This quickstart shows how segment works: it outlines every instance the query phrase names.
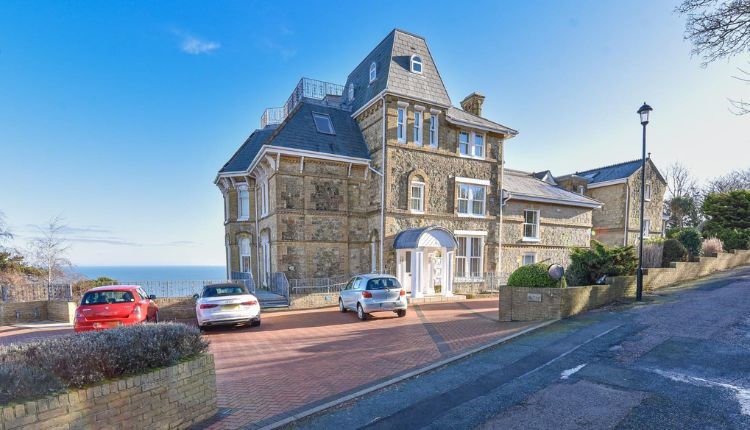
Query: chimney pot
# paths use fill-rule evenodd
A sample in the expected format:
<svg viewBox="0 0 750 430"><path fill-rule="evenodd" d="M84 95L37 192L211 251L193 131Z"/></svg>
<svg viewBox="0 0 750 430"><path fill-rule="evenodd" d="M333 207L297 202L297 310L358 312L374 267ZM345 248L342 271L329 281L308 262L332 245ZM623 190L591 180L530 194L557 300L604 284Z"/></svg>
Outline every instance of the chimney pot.
<svg viewBox="0 0 750 430"><path fill-rule="evenodd" d="M473 92L465 97L460 103L463 110L475 115L481 116L482 110L482 106L485 99L485 96L477 92Z"/></svg>

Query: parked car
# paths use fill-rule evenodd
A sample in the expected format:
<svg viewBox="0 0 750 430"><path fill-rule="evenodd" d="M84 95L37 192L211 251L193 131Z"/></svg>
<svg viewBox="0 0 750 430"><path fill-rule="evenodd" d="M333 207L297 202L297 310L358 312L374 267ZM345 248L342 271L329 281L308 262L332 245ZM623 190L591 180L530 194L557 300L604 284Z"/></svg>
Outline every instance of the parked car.
<svg viewBox="0 0 750 430"><path fill-rule="evenodd" d="M115 285L92 288L86 291L75 313L74 330L78 332L100 330L127 325L131 325L146 322L159 322L159 312L158 307L154 301L156 296L147 294L140 286L130 285Z"/></svg>
<svg viewBox="0 0 750 430"><path fill-rule="evenodd" d="M405 317L407 309L407 302L406 293L397 279L390 275L367 274L353 277L341 291L339 301L339 309L343 314L349 310L356 312L359 319L364 321L371 312L389 311L395 313L400 317Z"/></svg>
<svg viewBox="0 0 750 430"><path fill-rule="evenodd" d="M228 283L209 285L205 286L201 293L193 296L196 301L195 307L198 326L202 328L215 325L230 325L248 323L252 326L259 326L261 322L260 307L258 299L243 285Z"/></svg>

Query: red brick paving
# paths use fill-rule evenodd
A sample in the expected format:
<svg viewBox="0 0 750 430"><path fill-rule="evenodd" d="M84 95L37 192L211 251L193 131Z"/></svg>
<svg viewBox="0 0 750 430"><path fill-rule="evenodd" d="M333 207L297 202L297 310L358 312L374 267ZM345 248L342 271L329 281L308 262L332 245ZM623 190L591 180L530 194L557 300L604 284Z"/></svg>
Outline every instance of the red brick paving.
<svg viewBox="0 0 750 430"><path fill-rule="evenodd" d="M205 335L211 342L210 350L215 356L219 407L232 409L232 413L211 425L210 429L234 429L270 419L340 395L451 356L471 348L488 343L529 327L528 323L501 323L497 321L497 298L413 305L403 319L389 313L374 314L367 322L359 322L354 313L340 314L336 308L296 311L264 313L261 328L225 328L208 330ZM69 333L70 329L25 329L13 327L0 327L0 344Z"/></svg>

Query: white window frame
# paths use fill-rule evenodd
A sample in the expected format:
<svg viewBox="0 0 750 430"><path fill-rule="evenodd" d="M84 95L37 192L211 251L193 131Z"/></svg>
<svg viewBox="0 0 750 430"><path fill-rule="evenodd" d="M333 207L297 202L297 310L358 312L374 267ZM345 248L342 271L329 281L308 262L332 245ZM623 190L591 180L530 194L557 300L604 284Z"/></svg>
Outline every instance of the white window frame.
<svg viewBox="0 0 750 430"><path fill-rule="evenodd" d="M348 98L350 102L353 101L354 97L354 87L353 83L350 83L348 89Z"/></svg>
<svg viewBox="0 0 750 430"><path fill-rule="evenodd" d="M418 74L422 74L423 72L423 60L421 56L416 54L413 54L410 58L410 71L413 73ZM415 65L419 64L419 71L415 70Z"/></svg>
<svg viewBox="0 0 750 430"><path fill-rule="evenodd" d="M377 66L376 62L372 62L370 66L369 73L369 82L371 83L377 79Z"/></svg>
<svg viewBox="0 0 750 430"><path fill-rule="evenodd" d="M416 213L423 214L425 210L425 183L420 181L412 180L410 186L410 197L409 208L412 213ZM420 189L420 195L417 200L419 209L414 209L413 204L415 203L414 190L416 188Z"/></svg>
<svg viewBox="0 0 750 430"><path fill-rule="evenodd" d="M252 265L251 256L251 249L250 238L246 237L242 237L238 243L239 249L239 260L240 266L238 271L247 273L251 272ZM246 241L247 247L244 247L242 243ZM245 264L245 258L247 258L247 267Z"/></svg>
<svg viewBox="0 0 750 430"><path fill-rule="evenodd" d="M485 158L487 144L486 135L485 133L479 133L471 131L461 130L459 132L459 137L458 150L459 156L468 158L483 159ZM468 141L466 145L467 149L466 154L461 151L461 135L467 135ZM476 149L479 145L476 144L476 137L481 137L483 142L481 146L482 150L480 155L475 155Z"/></svg>
<svg viewBox="0 0 750 430"><path fill-rule="evenodd" d="M645 185L644 194L644 200L647 201L651 201L651 194L652 188L650 183L646 183Z"/></svg>
<svg viewBox="0 0 750 430"><path fill-rule="evenodd" d="M585 187L583 185L579 185L578 188L578 192L580 195L584 195L585 193Z"/></svg>
<svg viewBox="0 0 750 430"><path fill-rule="evenodd" d="M651 226L650 219L645 219L644 217L643 224L643 239L650 238L650 232Z"/></svg>
<svg viewBox="0 0 750 430"><path fill-rule="evenodd" d="M260 208L261 216L267 216L269 211L269 184L268 179L264 177L260 181L261 183L259 188L260 192Z"/></svg>
<svg viewBox="0 0 750 430"><path fill-rule="evenodd" d="M422 128L423 126L423 112L415 109L414 112L414 143L419 146L422 146L423 142Z"/></svg>
<svg viewBox="0 0 750 430"><path fill-rule="evenodd" d="M406 122L406 107L399 106L397 110L397 139L398 143L406 143L406 134L405 130Z"/></svg>
<svg viewBox="0 0 750 430"><path fill-rule="evenodd" d="M489 186L489 181L481 180L477 180L469 178L456 178L456 214L460 217L468 217L483 218L486 216L487 204L487 194ZM481 188L482 190L483 197L481 201L482 205L482 211L480 215L473 212L474 203L480 200L474 199L474 194L477 188ZM461 212L461 201L466 201L466 212ZM461 191L462 187L466 187L466 198L461 197Z"/></svg>
<svg viewBox="0 0 750 430"><path fill-rule="evenodd" d="M332 120L329 114L317 112L312 112L313 120L315 126L318 133L332 135L336 135L335 129L333 125ZM326 121L330 128L330 133L329 131L321 130L318 126L318 119Z"/></svg>
<svg viewBox="0 0 750 430"><path fill-rule="evenodd" d="M229 222L230 214L230 194L227 190L222 193L223 194L224 204L224 221L225 223Z"/></svg>
<svg viewBox="0 0 750 430"><path fill-rule="evenodd" d="M537 254L535 253L527 252L522 255L522 259L521 264L523 266L529 265L536 264L537 258ZM527 262L527 258L531 257L531 262Z"/></svg>
<svg viewBox="0 0 750 430"><path fill-rule="evenodd" d="M430 112L430 119L429 142L429 146L432 148L438 148L438 144L439 136L438 132L439 130L439 120L437 112Z"/></svg>
<svg viewBox="0 0 750 430"><path fill-rule="evenodd" d="M523 241L532 242L538 242L540 239L540 211L538 210L525 209L523 213L523 220L522 229ZM528 223L526 220L526 213L535 213L535 223ZM526 226L532 226L532 227L536 234L535 236L526 236Z"/></svg>
<svg viewBox="0 0 750 430"><path fill-rule="evenodd" d="M471 235L456 235L457 245L455 256L455 263L456 267L455 272L457 279L465 280L474 279L482 279L484 274L484 234ZM478 261L479 273L471 273L471 266L472 260ZM479 245L479 256L473 255L473 251L472 242L478 241ZM464 241L465 255L461 255L461 242Z"/></svg>
<svg viewBox="0 0 750 430"><path fill-rule="evenodd" d="M237 221L245 221L249 220L250 204L250 195L248 187L245 183L241 185L237 186L237 197L238 201L237 212ZM243 193L245 197L243 199Z"/></svg>

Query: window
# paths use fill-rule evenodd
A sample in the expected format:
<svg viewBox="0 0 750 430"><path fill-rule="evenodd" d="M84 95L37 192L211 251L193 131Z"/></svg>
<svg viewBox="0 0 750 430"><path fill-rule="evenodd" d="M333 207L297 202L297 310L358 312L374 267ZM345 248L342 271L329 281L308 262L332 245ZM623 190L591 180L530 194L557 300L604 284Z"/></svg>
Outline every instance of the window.
<svg viewBox="0 0 750 430"><path fill-rule="evenodd" d="M483 157L484 155L484 135L478 134L474 134L474 142L472 154L475 157Z"/></svg>
<svg viewBox="0 0 750 430"><path fill-rule="evenodd" d="M585 187L583 185L579 185L581 186L578 186L578 192L580 195L584 195L585 191Z"/></svg>
<svg viewBox="0 0 750 430"><path fill-rule="evenodd" d="M335 134L335 132L329 115L320 113L313 112L313 118L318 132L326 134Z"/></svg>
<svg viewBox="0 0 750 430"><path fill-rule="evenodd" d="M651 184L647 183L645 184L644 195L644 200L646 201L650 201L651 199Z"/></svg>
<svg viewBox="0 0 750 430"><path fill-rule="evenodd" d="M422 60L420 56L416 55L412 55L411 57L410 64L410 68L412 73L422 74Z"/></svg>
<svg viewBox="0 0 750 430"><path fill-rule="evenodd" d="M405 126L405 117L406 113L405 108L399 106L397 114L397 138L399 143L406 143Z"/></svg>
<svg viewBox="0 0 750 430"><path fill-rule="evenodd" d="M237 221L245 221L249 219L249 192L247 186L243 184L238 187L238 212Z"/></svg>
<svg viewBox="0 0 750 430"><path fill-rule="evenodd" d="M463 131L459 133L459 154L463 156L478 158L484 158L484 143L485 137L483 134L473 133Z"/></svg>
<svg viewBox="0 0 750 430"><path fill-rule="evenodd" d="M483 244L482 237L462 236L456 236L458 245L456 253L456 276L459 278L481 278L483 274L482 254Z"/></svg>
<svg viewBox="0 0 750 430"><path fill-rule="evenodd" d="M434 148L438 148L438 120L437 113L431 113L430 118L429 141L430 147Z"/></svg>
<svg viewBox="0 0 750 430"><path fill-rule="evenodd" d="M522 259L522 265L524 266L534 264L536 263L536 254L534 253L524 253Z"/></svg>
<svg viewBox="0 0 750 430"><path fill-rule="evenodd" d="M467 184L458 184L458 214L473 216L485 216L485 186L481 185Z"/></svg>
<svg viewBox="0 0 750 430"><path fill-rule="evenodd" d="M250 272L251 268L251 252L250 239L246 237L241 238L239 243L240 259L240 272Z"/></svg>
<svg viewBox="0 0 750 430"><path fill-rule="evenodd" d="M262 216L266 216L268 214L269 206L269 201L268 182L266 178L261 179L260 194L260 207Z"/></svg>
<svg viewBox="0 0 750 430"><path fill-rule="evenodd" d="M224 204L224 219L225 223L229 221L230 211L230 200L229 193L225 191L223 192Z"/></svg>
<svg viewBox="0 0 750 430"><path fill-rule="evenodd" d="M354 87L353 83L350 83L348 87L348 99L349 101L353 101L354 97Z"/></svg>
<svg viewBox="0 0 750 430"><path fill-rule="evenodd" d="M405 270L404 268L405 273L410 274L412 273L412 268L411 266L412 262L412 258L411 251L406 251L405 254Z"/></svg>
<svg viewBox="0 0 750 430"><path fill-rule="evenodd" d="M643 237L645 238L649 238L650 236L650 227L651 227L649 219L644 219L643 224Z"/></svg>
<svg viewBox="0 0 750 430"><path fill-rule="evenodd" d="M411 201L410 206L411 212L422 213L424 212L424 197L425 183L418 181L411 181Z"/></svg>
<svg viewBox="0 0 750 430"><path fill-rule="evenodd" d="M414 143L421 146L422 144L422 112L418 111L414 111Z"/></svg>
<svg viewBox="0 0 750 430"><path fill-rule="evenodd" d="M540 223L538 210L524 210L523 237L524 240L539 240L539 229Z"/></svg>
<svg viewBox="0 0 750 430"><path fill-rule="evenodd" d="M465 132L460 132L459 135L459 151L461 155L469 155L469 133Z"/></svg>
<svg viewBox="0 0 750 430"><path fill-rule="evenodd" d="M369 79L370 83L371 83L377 79L377 66L375 62L373 62L370 66L369 75Z"/></svg>

